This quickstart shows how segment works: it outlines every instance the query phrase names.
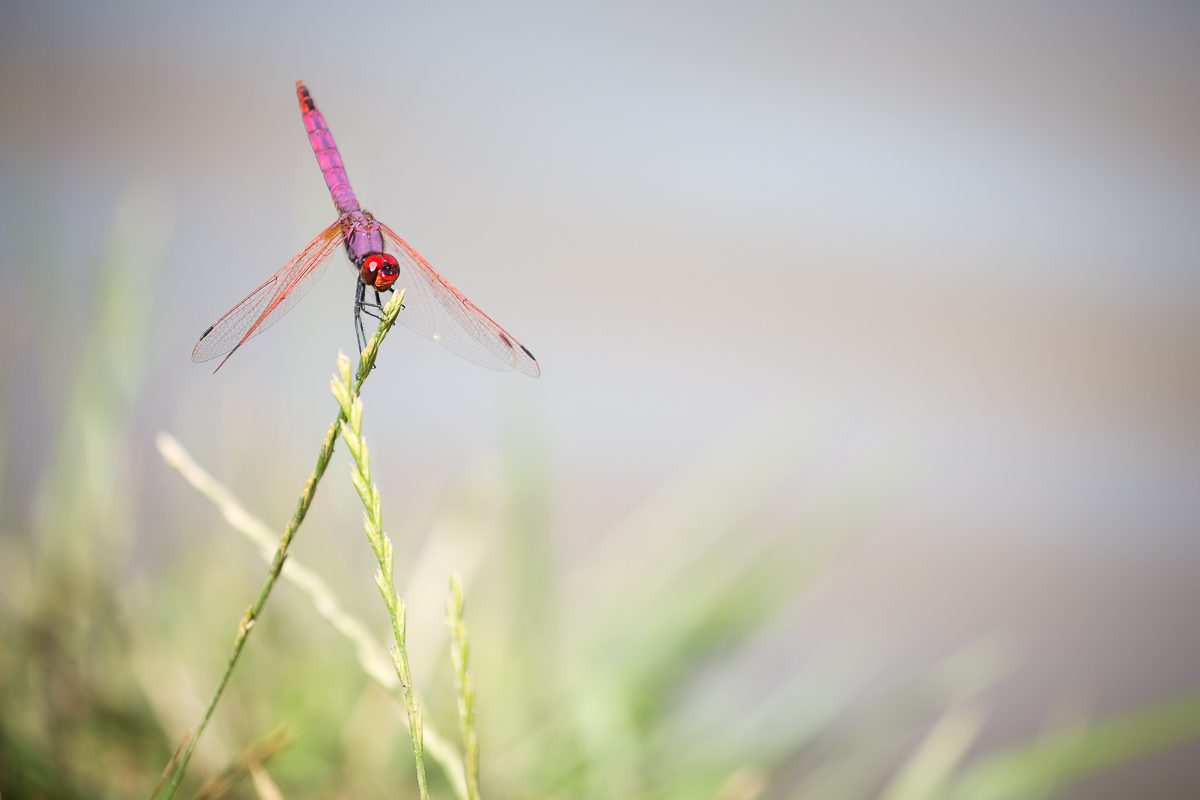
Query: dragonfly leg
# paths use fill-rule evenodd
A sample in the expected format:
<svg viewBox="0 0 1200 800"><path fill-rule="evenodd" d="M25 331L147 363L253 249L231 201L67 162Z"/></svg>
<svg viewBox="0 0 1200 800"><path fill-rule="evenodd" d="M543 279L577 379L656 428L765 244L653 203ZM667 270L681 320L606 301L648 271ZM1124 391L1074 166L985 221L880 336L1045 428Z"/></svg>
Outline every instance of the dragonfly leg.
<svg viewBox="0 0 1200 800"><path fill-rule="evenodd" d="M364 300L360 305L361 311L374 319L382 321L383 317L383 309L377 302L374 307Z"/></svg>
<svg viewBox="0 0 1200 800"><path fill-rule="evenodd" d="M356 301L356 307L359 313L364 313L382 322L384 310L380 300L380 293L375 290L375 303L372 307L365 298L365 285L360 285L359 297Z"/></svg>
<svg viewBox="0 0 1200 800"><path fill-rule="evenodd" d="M365 289L365 285L357 281L356 296L354 307L354 316L357 340L360 354L366 348L366 337L362 321L362 312L364 303Z"/></svg>

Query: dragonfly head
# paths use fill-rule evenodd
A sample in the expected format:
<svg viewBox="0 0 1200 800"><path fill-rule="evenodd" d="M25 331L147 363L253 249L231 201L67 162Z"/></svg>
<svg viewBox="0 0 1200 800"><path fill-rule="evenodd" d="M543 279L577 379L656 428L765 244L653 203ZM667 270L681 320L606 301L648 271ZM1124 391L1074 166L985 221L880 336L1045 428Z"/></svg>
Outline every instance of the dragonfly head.
<svg viewBox="0 0 1200 800"><path fill-rule="evenodd" d="M385 291L390 289L397 279L399 274L399 267L397 259L392 255L384 253L371 253L364 257L361 264L361 282L379 291Z"/></svg>

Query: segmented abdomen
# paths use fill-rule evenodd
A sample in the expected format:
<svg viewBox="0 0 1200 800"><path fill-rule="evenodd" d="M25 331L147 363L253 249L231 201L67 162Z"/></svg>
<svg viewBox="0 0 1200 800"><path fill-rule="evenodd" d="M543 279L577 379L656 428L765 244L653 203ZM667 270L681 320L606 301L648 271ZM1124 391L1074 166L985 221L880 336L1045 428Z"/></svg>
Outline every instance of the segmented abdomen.
<svg viewBox="0 0 1200 800"><path fill-rule="evenodd" d="M338 211L342 213L358 210L359 206L357 199L351 187L338 149L322 114L317 109L306 87L297 81L297 93L300 103L304 122L310 141L323 175Z"/></svg>

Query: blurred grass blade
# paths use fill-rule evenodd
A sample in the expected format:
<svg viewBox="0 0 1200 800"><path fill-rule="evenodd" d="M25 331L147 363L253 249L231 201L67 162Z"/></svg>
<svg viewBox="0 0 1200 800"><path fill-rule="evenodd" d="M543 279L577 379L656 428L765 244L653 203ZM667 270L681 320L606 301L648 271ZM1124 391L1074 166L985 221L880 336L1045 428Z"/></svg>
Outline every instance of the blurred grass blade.
<svg viewBox="0 0 1200 800"><path fill-rule="evenodd" d="M243 779L262 767L266 762L292 745L296 738L296 733L286 725L271 732L258 741L253 743L229 765L218 774L207 780L195 794L195 800L217 800L230 794Z"/></svg>
<svg viewBox="0 0 1200 800"><path fill-rule="evenodd" d="M284 800L284 796L264 768L260 766L254 766L249 769L249 773L256 793L261 800Z"/></svg>
<svg viewBox="0 0 1200 800"><path fill-rule="evenodd" d="M124 469L114 469L113 456L130 437L130 426L138 399L149 323L149 296L172 226L171 202L152 186L133 187L122 194L91 296L95 315L84 337L61 344L50 353L55 364L72 357L75 368L57 429L58 439L54 455L41 479L35 504L35 526L43 532L40 538L49 568L88 576L91 560L116 558L132 530L128 492L118 490Z"/></svg>
<svg viewBox="0 0 1200 800"><path fill-rule="evenodd" d="M281 576L310 599L318 613L349 641L364 672L403 705L403 696L390 659L364 623L345 610L337 596L320 575L292 556L284 564ZM271 564L276 545L270 528L246 509L232 492L197 463L179 441L167 433L160 433L156 439L157 447L165 462L179 473L181 477L215 505L230 527L253 543L266 563ZM442 770L457 798L467 800L467 790L463 774L463 761L453 745L426 720L424 729L425 749ZM400 717L408 725L407 714Z"/></svg>
<svg viewBox="0 0 1200 800"><path fill-rule="evenodd" d="M479 743L475 720L475 688L469 669L469 639L463 618L464 608L464 598L461 576L452 572L449 581L449 591L447 601L447 622L451 636L451 654L454 673L461 736L464 748L465 774L470 800L476 800L480 797L479 788Z"/></svg>
<svg viewBox="0 0 1200 800"><path fill-rule="evenodd" d="M1200 737L1200 692L1193 692L1163 703L1104 720L1081 730L1069 730L985 759L966 770L954 784L950 796L964 800L993 800L1025 798L1042 794L1049 789L1061 790L1067 784L1138 758Z"/></svg>
<svg viewBox="0 0 1200 800"><path fill-rule="evenodd" d="M398 688L398 683L385 652L362 621L345 611L335 593L318 573L292 556L283 565L283 578L308 596L319 613L354 646L359 663L370 677L389 691ZM260 556L269 564L275 555L276 543L270 528L246 509L227 487L217 481L194 460L180 442L168 433L159 433L156 444L165 462L174 469L192 486L215 505L231 528L245 537L257 547Z"/></svg>
<svg viewBox="0 0 1200 800"><path fill-rule="evenodd" d="M881 796L881 800L920 800L940 796L968 749L978 736L987 716L980 701L971 701L954 706L937 721L917 750L901 768L900 772Z"/></svg>

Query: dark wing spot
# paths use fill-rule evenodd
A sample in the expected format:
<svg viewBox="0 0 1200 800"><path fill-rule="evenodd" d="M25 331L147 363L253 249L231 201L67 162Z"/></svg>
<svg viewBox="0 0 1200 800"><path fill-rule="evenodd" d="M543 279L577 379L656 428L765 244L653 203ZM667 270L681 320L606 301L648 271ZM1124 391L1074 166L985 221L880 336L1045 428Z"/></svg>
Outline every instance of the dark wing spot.
<svg viewBox="0 0 1200 800"><path fill-rule="evenodd" d="M513 346L512 343L509 339L505 334L501 333L500 338L506 346L511 350Z"/></svg>
<svg viewBox="0 0 1200 800"><path fill-rule="evenodd" d="M536 360L536 359L530 350L523 345L521 345L521 349L532 359Z"/></svg>
<svg viewBox="0 0 1200 800"><path fill-rule="evenodd" d="M199 339L203 339L211 332L215 326L214 325L210 325L204 332Z"/></svg>

